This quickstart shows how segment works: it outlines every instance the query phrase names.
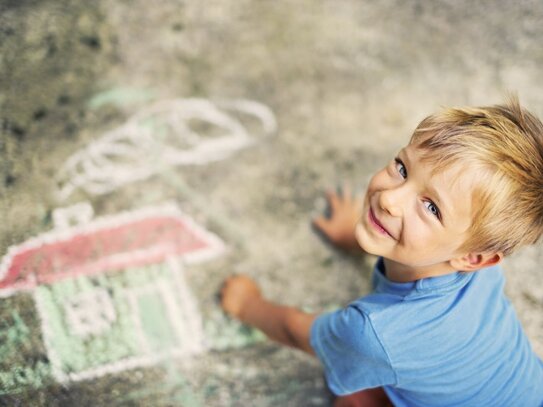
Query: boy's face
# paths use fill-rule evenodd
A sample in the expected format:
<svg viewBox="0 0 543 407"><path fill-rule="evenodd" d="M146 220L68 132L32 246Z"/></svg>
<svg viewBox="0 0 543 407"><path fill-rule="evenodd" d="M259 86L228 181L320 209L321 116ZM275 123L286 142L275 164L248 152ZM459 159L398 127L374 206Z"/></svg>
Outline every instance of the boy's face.
<svg viewBox="0 0 543 407"><path fill-rule="evenodd" d="M412 271L421 270L428 271L466 253L459 253L459 249L468 237L468 232L472 219L472 190L478 171L463 171L457 164L433 175L431 163L421 160L423 152L414 145L408 145L384 168L375 174L371 180L364 200L363 215L356 228L357 240L364 250L405 266Z"/></svg>

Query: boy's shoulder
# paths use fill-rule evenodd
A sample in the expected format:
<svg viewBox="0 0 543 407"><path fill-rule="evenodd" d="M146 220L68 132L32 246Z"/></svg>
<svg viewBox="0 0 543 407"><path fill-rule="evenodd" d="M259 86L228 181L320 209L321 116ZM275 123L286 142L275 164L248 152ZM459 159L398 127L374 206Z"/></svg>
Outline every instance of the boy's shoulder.
<svg viewBox="0 0 543 407"><path fill-rule="evenodd" d="M453 354L458 350L467 346L471 348L475 343L485 347L485 341L490 341L497 329L504 330L504 338L517 333L520 325L509 301L506 300L503 289L504 285L503 270L498 265L471 273L460 272L434 278L420 280L410 284L391 283L376 267L374 278L377 282L374 293L360 298L351 304L366 315L377 335L393 359L404 358L405 351L415 355L422 355L431 359L449 351ZM437 339L441 344L438 350L434 345ZM404 339L413 338L409 342Z"/></svg>
<svg viewBox="0 0 543 407"><path fill-rule="evenodd" d="M427 324L452 324L477 325L483 317L484 310L491 304L495 305L497 311L508 304L504 296L504 281L503 271L500 266L494 266L470 273L458 272L442 276L423 279L409 283L394 283L387 279L382 268L382 263L377 262L373 275L373 292L354 301L349 305L364 313L378 329L382 329L386 331L412 331L414 324L421 327Z"/></svg>

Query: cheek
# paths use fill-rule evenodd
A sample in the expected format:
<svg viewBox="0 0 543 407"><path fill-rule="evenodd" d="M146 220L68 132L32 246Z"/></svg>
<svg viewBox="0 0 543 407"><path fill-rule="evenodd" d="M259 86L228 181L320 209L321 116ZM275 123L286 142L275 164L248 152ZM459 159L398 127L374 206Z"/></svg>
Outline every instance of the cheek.
<svg viewBox="0 0 543 407"><path fill-rule="evenodd" d="M425 253L428 258L438 259L449 254L452 250L451 239L445 233L441 233L423 222L421 219L409 226L405 230L405 241L410 243L406 243L406 248L410 251L421 253Z"/></svg>
<svg viewBox="0 0 543 407"><path fill-rule="evenodd" d="M417 213L413 213L404 218L404 234L406 241L411 242L414 246L423 245L427 245L432 240L429 237L428 228L424 224L419 218Z"/></svg>
<svg viewBox="0 0 543 407"><path fill-rule="evenodd" d="M404 231L404 243L401 249L401 256L404 256L406 263L410 263L413 266L425 266L438 263L451 258L451 254L450 241L438 233L427 226L419 223L409 225Z"/></svg>
<svg viewBox="0 0 543 407"><path fill-rule="evenodd" d="M404 233L405 241L410 242L409 246L419 248L424 248L430 251L440 250L444 247L444 243L448 244L448 241L443 241L442 236L433 228L424 221L416 211L415 211L409 216L405 217Z"/></svg>

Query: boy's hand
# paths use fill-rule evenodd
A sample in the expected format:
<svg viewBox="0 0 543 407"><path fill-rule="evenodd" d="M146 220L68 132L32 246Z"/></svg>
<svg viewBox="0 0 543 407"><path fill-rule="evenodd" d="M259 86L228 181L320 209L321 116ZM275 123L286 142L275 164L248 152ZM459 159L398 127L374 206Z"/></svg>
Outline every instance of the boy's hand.
<svg viewBox="0 0 543 407"><path fill-rule="evenodd" d="M321 215L313 220L313 225L324 234L327 239L336 246L342 249L351 251L355 250L359 251L362 250L355 237L355 230L356 224L362 215L363 199L359 196L352 196L351 189L346 185L340 195L334 191L329 190L326 194L331 213L330 219Z"/></svg>
<svg viewBox="0 0 543 407"><path fill-rule="evenodd" d="M244 323L257 328L274 340L285 345L297 348L311 354L315 353L310 344L310 329L316 315L303 312L295 308L281 305L267 300L263 297L257 284L250 277L240 275L229 277L224 283L221 290L221 305L225 312Z"/></svg>
<svg viewBox="0 0 543 407"><path fill-rule="evenodd" d="M257 284L249 277L241 275L235 275L226 279L221 290L221 305L225 312L235 318L243 320L243 312L251 300L262 297L261 292Z"/></svg>

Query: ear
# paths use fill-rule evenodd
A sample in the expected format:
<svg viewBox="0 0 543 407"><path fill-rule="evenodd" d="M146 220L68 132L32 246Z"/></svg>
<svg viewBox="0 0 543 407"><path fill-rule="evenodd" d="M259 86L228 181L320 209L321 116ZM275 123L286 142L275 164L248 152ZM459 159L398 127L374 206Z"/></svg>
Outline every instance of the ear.
<svg viewBox="0 0 543 407"><path fill-rule="evenodd" d="M455 270L469 272L476 271L482 268L492 266L497 264L501 262L504 256L502 252L492 252L490 253L469 253L462 257L453 259L449 261L450 264Z"/></svg>

